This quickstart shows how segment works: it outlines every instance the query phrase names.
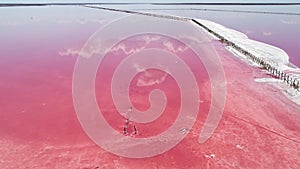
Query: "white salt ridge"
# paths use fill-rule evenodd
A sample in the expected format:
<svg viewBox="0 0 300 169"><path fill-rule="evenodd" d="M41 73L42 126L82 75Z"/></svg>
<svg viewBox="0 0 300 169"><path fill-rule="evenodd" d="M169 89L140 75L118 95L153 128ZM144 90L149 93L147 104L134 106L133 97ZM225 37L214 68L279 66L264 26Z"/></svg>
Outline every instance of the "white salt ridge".
<svg viewBox="0 0 300 169"><path fill-rule="evenodd" d="M258 79L253 79L257 82L267 83L274 86L275 87L281 90L284 95L290 99L295 103L299 105L300 105L300 96L299 92L283 83L282 80L271 78L256 78Z"/></svg>
<svg viewBox="0 0 300 169"><path fill-rule="evenodd" d="M227 28L221 25L211 21L199 19L196 20L210 29L215 32L222 36L226 39L234 43L239 46L245 50L262 59L266 61L271 65L284 72L293 72L292 75L295 78L300 79L300 69L297 67L293 67L289 66L289 57L287 53L283 50L277 47L264 43L249 39L246 35L242 33L232 29ZM259 79L255 79L256 82L261 82L270 84L274 86L282 91L282 93L294 102L300 106L300 92L294 89L286 84L282 80L271 78L261 78ZM249 61L246 56L240 53L233 48L228 46L227 49L241 59L247 63L252 66L259 66L258 64Z"/></svg>

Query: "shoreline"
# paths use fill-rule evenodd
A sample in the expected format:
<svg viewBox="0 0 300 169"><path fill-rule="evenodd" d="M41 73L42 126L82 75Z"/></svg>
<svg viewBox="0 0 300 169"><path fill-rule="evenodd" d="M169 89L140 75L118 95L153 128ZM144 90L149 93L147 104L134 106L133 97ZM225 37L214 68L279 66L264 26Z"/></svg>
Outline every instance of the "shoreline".
<svg viewBox="0 0 300 169"><path fill-rule="evenodd" d="M295 73L300 71L300 69L291 63L289 61L289 57L285 51L277 47L257 41L249 39L246 35L242 33L232 29L227 28L217 23L211 21L199 19L194 19L191 21L198 25L203 29L210 35L219 40L226 46L225 48L238 58L245 62L245 58L248 62L246 63L252 67L258 67L268 72L270 79L280 79L279 84L278 81L262 80L257 80L260 82L264 82L275 86L287 97L296 104L300 105L300 80L299 82L300 74ZM282 82L286 83L287 87L285 88L281 87ZM294 89L295 90L289 90L288 86Z"/></svg>

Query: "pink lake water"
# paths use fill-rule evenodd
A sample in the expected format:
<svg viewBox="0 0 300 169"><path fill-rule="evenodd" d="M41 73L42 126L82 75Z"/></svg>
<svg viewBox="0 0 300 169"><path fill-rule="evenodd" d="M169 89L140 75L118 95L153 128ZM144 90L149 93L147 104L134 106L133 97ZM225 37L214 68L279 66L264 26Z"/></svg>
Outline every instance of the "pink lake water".
<svg viewBox="0 0 300 169"><path fill-rule="evenodd" d="M225 6L207 5L197 6L187 5L178 7L160 5L152 7L142 6L130 6L129 9L144 10L150 12L160 12L189 17L205 19L218 23L224 26L241 32L247 35L251 39L266 43L283 49L289 56L291 62L299 67L300 65L299 49L300 41L298 37L300 36L299 30L300 26L300 17L299 19L300 9L297 5L294 6ZM230 10L258 12L273 12L290 13L295 15L273 14L264 14L241 12L229 12ZM211 10L228 10L227 12L217 11L208 11Z"/></svg>
<svg viewBox="0 0 300 169"><path fill-rule="evenodd" d="M190 132L183 141L169 151L155 157L140 159L134 159L117 156L106 151L95 144L87 135L81 127L74 108L72 96L72 80L74 68L80 50L91 35L96 31L113 20L123 16L123 14L79 7L24 7L20 8L2 8L0 12L1 38L0 49L0 168L137 168L288 168L299 168L300 146L300 107L287 98L274 87L263 83L257 83L252 79L262 77L270 77L259 69L251 67L236 58L217 41L211 42L220 56L224 68L227 85L227 93L224 111L221 121L213 135L203 144L198 144L198 135L207 116L211 97L211 91L209 83L205 83L208 78L202 63L189 52L184 59L195 73L203 103L199 110L200 114ZM296 65L300 65L298 56L299 50L299 16L281 16L246 14L220 14L191 11L181 11L185 15L208 19L245 33L251 38L277 46L285 50L290 56L292 62ZM138 79L148 77L142 73L133 79L131 86L130 96L134 106L142 110L146 109L150 106L146 96L153 88L159 88L165 91L170 102L163 115L156 121L148 125L141 125L137 124L141 133L138 137L146 137L157 134L169 126L174 121L174 117L167 114L177 112L179 99L178 88L171 77L167 76L165 81L157 85L145 86L136 86ZM98 102L102 109L109 109L113 107L111 98L106 94L109 89L110 75L120 60L116 58L111 62L111 57L118 57L113 54L104 61L104 70L97 74L96 89ZM114 129L122 131L122 118L109 113L104 115ZM149 70L152 79L156 80L165 75L161 71ZM159 41L151 45L160 46L163 41ZM130 45L135 45L134 37Z"/></svg>

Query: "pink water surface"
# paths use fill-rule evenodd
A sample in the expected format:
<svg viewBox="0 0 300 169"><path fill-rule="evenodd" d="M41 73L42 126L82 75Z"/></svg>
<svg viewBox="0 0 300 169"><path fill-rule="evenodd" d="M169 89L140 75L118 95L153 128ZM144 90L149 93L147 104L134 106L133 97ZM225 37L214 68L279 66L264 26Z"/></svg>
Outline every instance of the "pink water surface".
<svg viewBox="0 0 300 169"><path fill-rule="evenodd" d="M259 69L249 67L226 51L223 45L217 41L211 41L219 54L224 67L227 83L227 96L223 117L217 129L210 139L202 145L198 143L199 132L203 125L210 103L210 85L207 81L208 76L201 62L190 53L186 53L182 57L192 69L196 77L203 103L200 107L199 115L195 124L190 132L182 142L168 152L151 158L141 159L134 159L119 157L103 150L91 141L81 127L75 112L72 99L72 77L75 64L80 50L89 37L98 29L113 18L118 17L114 14L77 7L65 8L46 7L25 9L11 8L1 11L16 17L0 18L1 25L0 60L0 168L147 168L260 168L299 168L300 164L300 107L288 99L276 89L268 84L256 83L253 79L259 77L269 77ZM179 102L178 86L174 85L174 80L168 76L165 81L159 84L146 87L135 86L139 78L144 77L142 72L133 80L130 94L132 101L137 108L144 110L148 108L149 104L144 96L151 90L158 87L165 91L170 101L165 113L156 121L149 125L138 125L142 137L154 135L170 125L174 117L167 115L168 111L173 112L175 117ZM107 97L105 88L109 88L109 77L119 59L112 61L108 56L97 74L96 87L97 98L101 109L112 109L111 97ZM122 133L122 118L108 114L104 116L114 128ZM155 70L149 70L153 79L158 79L165 73ZM104 78L108 83L102 83ZM154 44L159 46L161 42Z"/></svg>

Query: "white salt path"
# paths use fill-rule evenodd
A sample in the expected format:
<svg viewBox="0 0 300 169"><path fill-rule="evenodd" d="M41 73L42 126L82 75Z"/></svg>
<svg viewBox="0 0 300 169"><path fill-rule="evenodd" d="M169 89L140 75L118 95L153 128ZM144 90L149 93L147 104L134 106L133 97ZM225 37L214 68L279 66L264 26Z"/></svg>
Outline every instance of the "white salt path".
<svg viewBox="0 0 300 169"><path fill-rule="evenodd" d="M261 58L266 61L271 65L275 67L284 72L293 72L293 77L300 79L300 69L297 67L293 67L289 66L289 57L287 53L283 50L277 47L264 43L249 39L244 33L231 29L225 27L221 25L211 21L200 19L194 19L204 25L213 31L224 37L226 39L234 43L247 51L248 51L256 56ZM261 82L270 84L274 86L279 89L286 96L294 102L300 106L300 92L297 91L283 82L282 80L278 80L273 78L260 78L258 79L253 79L257 82ZM247 60L245 56L237 51L233 47L227 46L229 47L225 47L236 56L247 63L252 66L258 67L259 65L256 64ZM191 21L193 25L196 23Z"/></svg>

